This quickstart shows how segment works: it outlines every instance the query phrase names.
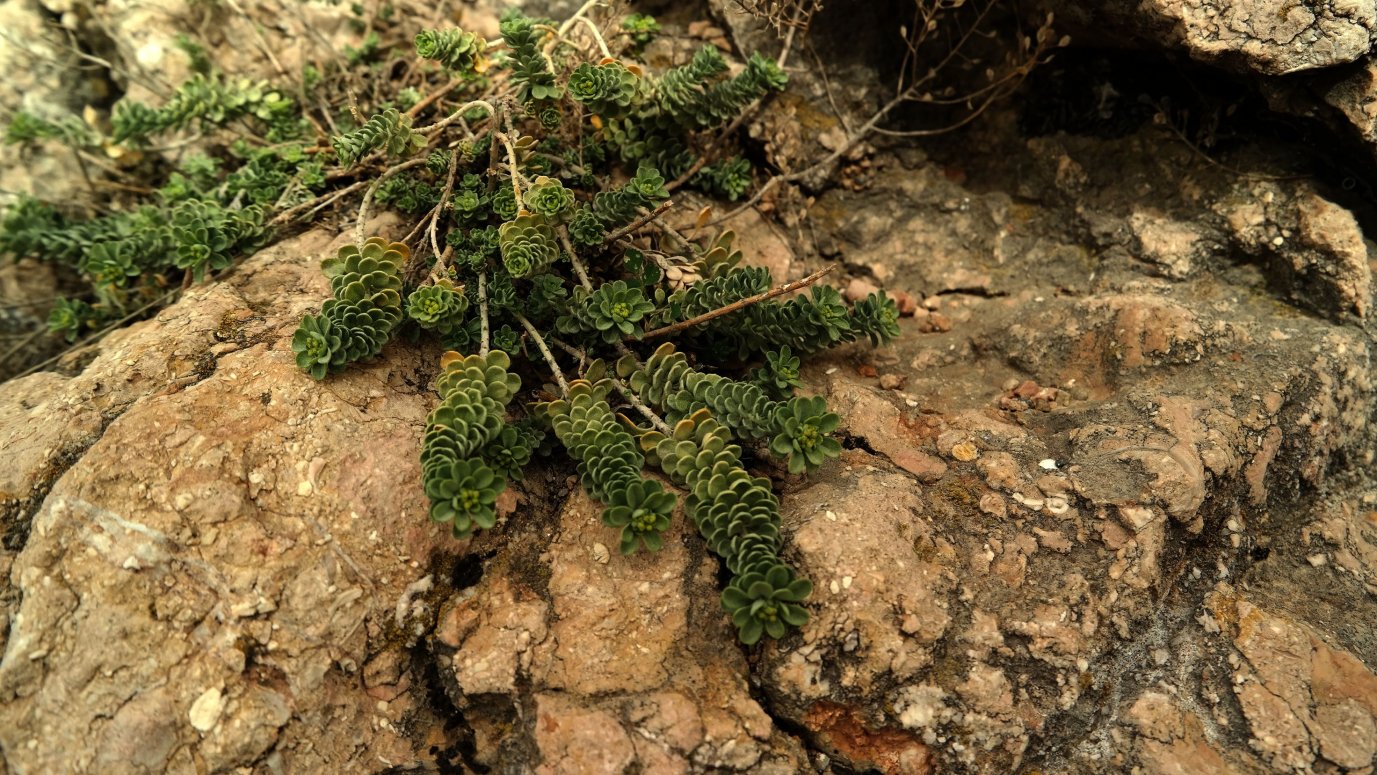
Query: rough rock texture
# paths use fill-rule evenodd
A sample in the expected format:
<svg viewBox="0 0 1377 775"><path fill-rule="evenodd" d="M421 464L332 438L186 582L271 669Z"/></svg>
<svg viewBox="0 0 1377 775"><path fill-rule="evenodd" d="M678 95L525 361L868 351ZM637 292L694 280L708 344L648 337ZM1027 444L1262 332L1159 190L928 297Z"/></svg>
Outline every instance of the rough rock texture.
<svg viewBox="0 0 1377 775"><path fill-rule="evenodd" d="M388 620L364 618L367 611L391 608L406 586L424 573L409 561L431 551L432 530L401 515L423 510L423 497L414 487L418 435L430 400L415 389L421 360L404 354L335 382L328 390L310 389L282 343L290 324L326 286L313 264L330 247L331 235L310 233L256 256L227 281L195 290L156 319L129 328L104 341L101 354L74 379L47 372L8 385L4 397L6 543L25 546L19 557L4 554L12 590L6 597L10 625L0 674L0 743L13 772L228 770L260 763L302 771L347 770L406 757L410 746L390 722L407 712L406 697L386 711L358 688L369 641Z"/></svg>
<svg viewBox="0 0 1377 775"><path fill-rule="evenodd" d="M1171 21L1174 33L1194 57L1205 60L1235 59L1255 71L1269 75L1281 75L1354 62L1368 53L1377 23L1377 4L1367 0L1306 0L1302 2L1285 2L1281 0L1244 0L1240 2L1217 2L1213 0L1149 0L1140 7L1142 11Z"/></svg>
<svg viewBox="0 0 1377 775"><path fill-rule="evenodd" d="M1242 0L1234 3L1211 0L1099 0L1087 3L1052 3L1058 16L1080 35L1099 41L1131 41L1181 51L1195 59L1234 69L1274 76L1344 65L1363 59L1369 53L1377 26L1377 5L1370 0Z"/></svg>
<svg viewBox="0 0 1377 775"><path fill-rule="evenodd" d="M903 295L903 339L886 349L852 346L809 362L804 377L844 418L845 454L810 478L782 479L786 556L815 581L808 626L782 641L740 649L718 604L718 564L680 517L661 553L623 558L565 466L540 465L505 499L499 528L460 543L426 522L416 457L438 351L397 342L379 360L317 384L294 368L286 337L326 291L316 263L341 240L325 229L287 240L55 371L7 383L0 392L0 749L9 772L493 772L1370 773L1377 762L1377 490L1363 475L1372 462L1371 257L1357 218L1306 181L1242 177L1150 129L1113 141L1063 135L1023 140L1006 113L993 113L950 148L844 160L838 173L854 185L817 194L804 218L777 199L783 230L753 214L731 221L754 258L795 277L829 259L845 263L848 294L879 286ZM820 84L762 118L780 154L826 126ZM410 225L382 219L374 228L399 238Z"/></svg>
<svg viewBox="0 0 1377 775"><path fill-rule="evenodd" d="M767 686L775 711L807 729L822 750L883 771L1232 772L1370 770L1370 709L1330 690L1309 663L1329 659L1363 687L1374 655L1362 625L1319 613L1310 601L1333 582L1314 577L1331 563L1358 581L1323 594L1359 621L1372 617L1370 521L1341 489L1325 517L1305 526L1289 513L1305 513L1350 461L1370 459L1371 345L1361 317L1371 303L1370 254L1354 217L1300 183L1245 182L1147 133L1112 142L1062 136L1001 147L999 130L966 140L1003 155L1020 171L1019 202L1006 195L1007 167L965 158L974 186L953 184L951 170L931 163L881 174L866 194L825 193L811 211L823 249L922 299L916 334L893 348L813 368L857 440L912 477L904 488L856 452L842 472L788 500L797 555L820 582L822 607L797 644L766 649ZM1270 673L1291 652L1308 667ZM1272 589L1263 597L1246 581L1263 577ZM895 373L903 378L899 390L877 390Z"/></svg>
<svg viewBox="0 0 1377 775"><path fill-rule="evenodd" d="M1090 2L1051 0L1060 28L1071 34L1078 44L1153 51L1166 55L1168 61L1190 60L1247 77L1235 87L1238 93L1253 91L1263 96L1274 109L1329 126L1339 137L1353 140L1358 154L1369 157L1358 163L1366 170L1377 156L1377 58L1372 49L1377 36L1377 4L1369 0L1244 0L1225 2L1210 0L1096 0Z"/></svg>
<svg viewBox="0 0 1377 775"><path fill-rule="evenodd" d="M650 774L703 770L794 773L807 765L800 743L779 731L748 691L749 670L717 606L716 566L681 520L660 554L624 558L608 549L609 534L598 518L600 508L577 490L551 520L529 525L513 519L511 542L475 586L460 590L444 603L430 647L447 694L471 726L477 752L473 762L509 772L540 760L539 773L621 772L634 763ZM529 723L534 737L514 737L511 727Z"/></svg>

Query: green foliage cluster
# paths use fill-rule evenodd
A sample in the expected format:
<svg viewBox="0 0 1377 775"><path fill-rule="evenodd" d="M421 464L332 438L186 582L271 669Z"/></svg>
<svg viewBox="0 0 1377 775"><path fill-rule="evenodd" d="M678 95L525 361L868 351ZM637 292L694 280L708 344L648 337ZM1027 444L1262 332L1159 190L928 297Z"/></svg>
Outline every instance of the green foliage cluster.
<svg viewBox="0 0 1377 775"><path fill-rule="evenodd" d="M581 480L588 494L606 504L601 520L608 526L620 529L619 546L623 554L633 554L641 545L654 552L663 547L662 533L669 527L671 514L678 500L673 494L665 491L660 482L641 476L645 461L632 434L619 422L606 398L611 386L600 363L583 379L571 383L566 398L541 405L559 440L579 465Z"/></svg>
<svg viewBox="0 0 1377 775"><path fill-rule="evenodd" d="M414 46L419 56L436 61L449 70L463 72L479 68L482 64L482 58L487 42L477 35L457 28L451 28L444 30L424 30L417 34L414 40Z"/></svg>
<svg viewBox="0 0 1377 775"><path fill-rule="evenodd" d="M755 644L764 633L774 638L782 637L789 626L798 627L806 623L809 615L800 604L810 595L813 585L778 558L781 540L779 504L768 479L750 476L741 463L741 447L731 442L731 430L717 421L708 410L700 410L676 424L669 435L653 430L641 435L640 445L675 483L689 490L684 510L713 552L723 557L733 578L722 594L722 607L729 613L743 643ZM673 345L665 345L655 355L661 354Z"/></svg>
<svg viewBox="0 0 1377 775"><path fill-rule="evenodd" d="M115 209L93 218L75 218L68 208L21 195L0 220L0 255L37 258L63 268L66 288L83 281L88 289L58 303L49 316L49 328L70 340L155 306L183 274L189 282L228 267L235 258L264 244L269 237L266 225L268 212L310 199L327 185L324 162L297 140L303 130L298 106L266 82L215 73L201 46L184 39L179 44L192 59L194 73L160 108L127 99L115 105L108 136L74 116L49 121L23 112L16 114L4 132L7 143L31 143L44 138L68 145L77 153L105 154L103 149L143 148L157 135L178 130L203 132L232 125L260 130L265 139L250 143L243 138L217 148L214 156L190 152L175 169L154 167L143 154L110 154L114 157L154 168L138 170L165 181L152 195L130 209Z"/></svg>
<svg viewBox="0 0 1377 775"><path fill-rule="evenodd" d="M562 96L563 90L541 50L545 33L537 29L537 21L512 10L500 23L500 34L508 48L511 83L517 87L517 98L522 102L553 100Z"/></svg>
<svg viewBox="0 0 1377 775"><path fill-rule="evenodd" d="M676 177L688 171L695 163L690 137L695 132L722 126L736 118L752 101L784 88L788 76L773 62L756 54L749 59L746 68L736 76L724 77L729 68L721 53L713 45L703 45L689 63L670 70L652 82L644 84L627 110L603 117L605 137L623 160L630 163L649 162L666 176ZM749 177L749 165L743 160L734 160L699 173L698 180L719 193L730 196L733 190L739 191Z"/></svg>
<svg viewBox="0 0 1377 775"><path fill-rule="evenodd" d="M734 78L716 48L702 48L690 63L655 77L619 60L588 61L549 37L552 25L511 13L501 21L502 44L488 52L477 37L456 29L421 32L415 39L418 54L439 62L452 79L482 74L508 86L515 100L478 103L451 141L429 151L415 144L416 133L397 112L380 114L334 149L342 162L352 163L398 139L396 155L424 163L378 184L377 201L434 222L445 249L426 265L402 266L401 275L422 279L403 288L406 325L432 334L447 348L436 383L441 402L428 420L421 465L432 518L463 538L499 522L499 496L540 448L538 428L546 428L575 462L584 489L602 505L601 517L624 554L661 549L681 499L652 470L657 469L684 494L683 512L732 574L721 601L745 644L804 624L811 584L782 558L780 511L770 480L747 470L745 447L790 475L809 475L840 454L839 419L819 396L799 396L801 356L860 338L883 343L898 334L894 303L879 294L852 306L829 287L760 301L776 282L767 269L746 265L727 231L701 245L660 226L652 212L670 196L667 170L683 176L703 135L733 120L751 101L783 86L783 73L757 56ZM305 319L293 342L305 369L318 379L336 369L333 322L321 333L323 314ZM689 182L731 198L742 195L750 183L749 164L730 159L705 165ZM654 329L682 325L680 336L645 356L637 352ZM636 222L659 239L619 234ZM632 406L652 423L643 428L627 417ZM726 307L733 310L702 323L696 319ZM373 338L360 357L377 352Z"/></svg>
<svg viewBox="0 0 1377 775"><path fill-rule="evenodd" d="M112 116L112 140L116 143L145 143L152 137L169 131L198 127L223 126L237 119L252 117L264 123L269 140L290 138L298 134L297 109L291 100L272 88L267 82L244 78L196 73L182 85L161 108L153 108L145 103L126 100L118 103Z"/></svg>
<svg viewBox="0 0 1377 775"><path fill-rule="evenodd" d="M661 32L661 28L657 20L652 16L636 13L632 13L623 18L620 25L622 33L630 37L634 50L638 51L646 46Z"/></svg>
<svg viewBox="0 0 1377 775"><path fill-rule="evenodd" d="M424 140L412 129L412 118L392 108L388 108L368 119L358 130L332 137L332 145L338 159L348 166L375 150L382 150L389 156L398 157L412 153L424 147Z"/></svg>
<svg viewBox="0 0 1377 775"><path fill-rule="evenodd" d="M589 205L578 210L570 225L570 232L575 244L586 247L599 244L611 232L631 223L647 208L654 207L669 197L663 178L655 168L643 162L638 168L635 176L623 186L596 194Z"/></svg>
<svg viewBox="0 0 1377 775"><path fill-rule="evenodd" d="M79 118L73 115L64 116L53 120L46 119L25 111L18 111L13 117L6 129L3 140L5 144L28 144L40 140L56 140L64 144L75 147L87 147L99 144L99 135Z"/></svg>
<svg viewBox="0 0 1377 775"><path fill-rule="evenodd" d="M299 366L317 379L321 379L329 372L339 372L347 364L377 356L403 318L401 270L410 252L406 245L375 237L368 240L361 246L348 245L340 249L337 255L322 262L322 270L329 279L333 298L325 302L319 315L306 315L291 342Z"/></svg>
<svg viewBox="0 0 1377 775"><path fill-rule="evenodd" d="M411 39L428 83L372 102L358 115L346 80L385 69L335 65L305 70L299 103L268 84L219 75L193 44L194 75L160 108L126 100L116 105L108 138L80 123L17 117L5 134L10 143L54 139L76 147L147 147L155 136L175 131L260 135L185 157L176 169L146 161L159 189L135 208L84 219L33 199L21 200L0 223L0 252L58 262L90 285L90 292L57 304L50 325L72 340L161 296L184 275L187 282L230 266L235 257L263 242L283 214L331 204L331 188L367 186L359 221L373 203L412 215L410 246L377 236L322 261L331 296L292 333L290 346L301 370L318 380L379 355L390 340L432 338L446 349L435 384L440 402L427 419L420 464L431 519L462 539L498 525L504 489L522 478L535 454L564 448L624 554L661 549L679 507L731 575L720 602L747 644L804 624L810 584L785 559L779 508L770 480L749 470L768 465L778 476L811 474L840 454L839 419L820 397L799 396L801 357L850 341L886 342L898 334L896 306L880 293L850 306L831 288L760 300L776 283L767 269L746 265L729 232L692 240L660 223L653 213L680 184L733 200L749 190L752 171L745 159L721 156L722 129L787 80L772 61L753 55L734 77L718 49L705 45L689 62L656 75L634 61L583 52L550 22L511 12L500 21L500 43L458 29L424 30ZM614 44L634 53L660 31L654 19L634 15L623 18ZM391 59L380 36L346 57L354 64ZM301 107L314 102L333 110L306 123ZM304 139L309 125L337 127L331 135ZM673 330L673 344L648 347Z"/></svg>
<svg viewBox="0 0 1377 775"><path fill-rule="evenodd" d="M189 194L178 200L165 199L129 212L120 212L85 221L70 220L56 207L32 198L21 199L0 221L0 254L37 257L57 264L85 280L91 289L92 300L72 299L52 310L48 328L74 341L78 333L125 315L162 295L171 279L185 272L198 280L208 271L225 268L233 258L262 244L266 236L262 206L227 207L212 197ZM193 189L196 184L186 177L177 185Z"/></svg>
<svg viewBox="0 0 1377 775"><path fill-rule="evenodd" d="M825 460L840 455L840 445L831 435L839 425L839 417L827 411L822 398L792 397L792 390L777 390L775 394L787 396L786 400L776 400L759 385L693 369L684 354L675 350L671 343L660 347L642 367L624 357L618 364L618 371L629 377L630 386L649 402L664 409L670 422L685 419L705 409L737 435L756 440L769 440L769 451L785 459L790 473L814 472ZM782 351L768 355L788 359L788 352Z"/></svg>
<svg viewBox="0 0 1377 775"><path fill-rule="evenodd" d="M494 350L483 355L462 356L451 351L441 360L441 373L436 382L442 401L428 417L421 455L423 483L432 504L430 515L434 521L448 525L457 538L469 537L475 528L492 528L496 521L495 502L511 478L518 478L532 451L532 437L503 422L506 409L521 387L520 378L508 370L512 363L504 351Z"/></svg>

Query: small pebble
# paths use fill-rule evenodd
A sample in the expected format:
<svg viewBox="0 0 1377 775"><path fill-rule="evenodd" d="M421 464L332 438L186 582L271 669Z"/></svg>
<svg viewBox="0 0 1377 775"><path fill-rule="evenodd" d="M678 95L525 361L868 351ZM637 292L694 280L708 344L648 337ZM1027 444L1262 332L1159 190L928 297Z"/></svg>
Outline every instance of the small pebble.
<svg viewBox="0 0 1377 775"><path fill-rule="evenodd" d="M853 303L861 301L871 294L879 290L874 284L867 280L857 278L852 280L847 287L845 293L846 298Z"/></svg>
<svg viewBox="0 0 1377 775"><path fill-rule="evenodd" d="M952 327L952 322L950 318L939 312L931 312L919 327L920 332L927 333L944 333L950 331Z"/></svg>
<svg viewBox="0 0 1377 775"><path fill-rule="evenodd" d="M958 443L953 446L951 452L952 457L957 460L963 462L969 462L975 460L979 455L979 448L972 442L967 440Z"/></svg>
<svg viewBox="0 0 1377 775"><path fill-rule="evenodd" d="M895 301L901 317L913 317L918 307L917 300L909 293L902 291L889 292Z"/></svg>
<svg viewBox="0 0 1377 775"><path fill-rule="evenodd" d="M900 375L890 374L884 374L879 376L879 383L881 388L889 390L897 390L902 388L906 382L906 377Z"/></svg>

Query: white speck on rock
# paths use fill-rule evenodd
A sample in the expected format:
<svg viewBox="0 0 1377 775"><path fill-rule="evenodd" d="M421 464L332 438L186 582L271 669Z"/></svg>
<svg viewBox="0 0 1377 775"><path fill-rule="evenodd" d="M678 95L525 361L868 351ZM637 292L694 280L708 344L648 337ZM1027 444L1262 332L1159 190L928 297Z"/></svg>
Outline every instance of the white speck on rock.
<svg viewBox="0 0 1377 775"><path fill-rule="evenodd" d="M219 688L212 687L201 694L192 704L189 714L190 723L194 728L203 733L208 732L217 724L225 706L225 700Z"/></svg>

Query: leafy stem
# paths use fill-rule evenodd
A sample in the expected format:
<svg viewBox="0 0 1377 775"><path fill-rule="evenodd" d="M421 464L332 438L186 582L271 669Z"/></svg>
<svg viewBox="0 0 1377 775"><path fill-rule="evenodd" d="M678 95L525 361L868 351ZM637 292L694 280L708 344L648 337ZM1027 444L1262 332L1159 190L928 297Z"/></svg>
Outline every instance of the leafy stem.
<svg viewBox="0 0 1377 775"><path fill-rule="evenodd" d="M811 285L837 269L837 265L833 264L802 279L781 285L762 293L751 296L688 319L649 331L638 338L642 340L669 335L758 303Z"/></svg>

